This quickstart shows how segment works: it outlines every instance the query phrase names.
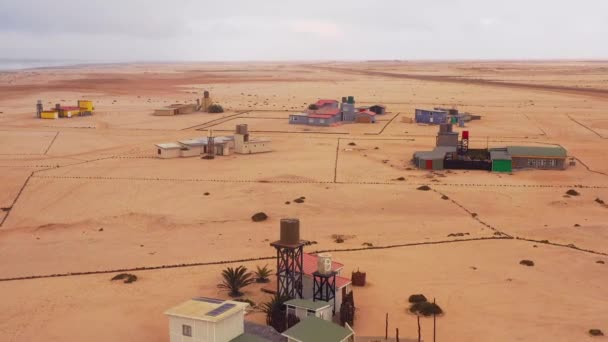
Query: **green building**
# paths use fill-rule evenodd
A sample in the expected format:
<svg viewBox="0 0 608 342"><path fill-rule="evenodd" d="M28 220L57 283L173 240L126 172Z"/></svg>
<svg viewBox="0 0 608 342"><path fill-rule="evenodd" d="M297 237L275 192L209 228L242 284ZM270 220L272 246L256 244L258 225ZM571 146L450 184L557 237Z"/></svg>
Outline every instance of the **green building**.
<svg viewBox="0 0 608 342"><path fill-rule="evenodd" d="M512 158L506 149L493 149L489 151L492 163L492 172L507 173L512 172Z"/></svg>

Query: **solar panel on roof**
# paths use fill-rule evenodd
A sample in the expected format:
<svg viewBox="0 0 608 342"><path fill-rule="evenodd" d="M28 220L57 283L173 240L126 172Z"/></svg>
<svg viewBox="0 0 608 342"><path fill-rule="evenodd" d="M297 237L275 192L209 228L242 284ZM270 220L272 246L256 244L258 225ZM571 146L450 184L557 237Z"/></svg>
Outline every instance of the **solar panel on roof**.
<svg viewBox="0 0 608 342"><path fill-rule="evenodd" d="M236 306L235 304L227 303L225 304L223 304L217 308L214 309L206 313L207 316L211 316L213 317L218 316L223 313L227 311Z"/></svg>
<svg viewBox="0 0 608 342"><path fill-rule="evenodd" d="M215 304L220 304L224 302L224 300L217 299L213 298L203 297L199 297L197 298L193 298L193 300L210 303Z"/></svg>

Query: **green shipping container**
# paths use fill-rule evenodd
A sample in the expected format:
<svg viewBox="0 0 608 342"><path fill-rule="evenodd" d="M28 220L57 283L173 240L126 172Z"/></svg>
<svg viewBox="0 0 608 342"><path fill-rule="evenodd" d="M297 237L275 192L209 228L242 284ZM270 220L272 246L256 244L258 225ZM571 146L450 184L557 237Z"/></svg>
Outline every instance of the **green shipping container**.
<svg viewBox="0 0 608 342"><path fill-rule="evenodd" d="M454 116L452 117L451 118L451 123L454 124L458 124L458 117Z"/></svg>
<svg viewBox="0 0 608 342"><path fill-rule="evenodd" d="M502 173L512 172L512 161L510 160L499 160L497 159L492 161L492 172L504 172Z"/></svg>

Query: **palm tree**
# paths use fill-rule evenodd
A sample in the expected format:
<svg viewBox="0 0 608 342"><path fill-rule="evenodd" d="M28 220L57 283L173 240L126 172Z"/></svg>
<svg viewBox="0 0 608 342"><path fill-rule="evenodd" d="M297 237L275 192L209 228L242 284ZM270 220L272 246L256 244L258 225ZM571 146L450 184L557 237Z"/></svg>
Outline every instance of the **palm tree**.
<svg viewBox="0 0 608 342"><path fill-rule="evenodd" d="M269 268L267 264L263 267L256 266L257 271L253 271L256 277L256 282L261 283L267 283L270 281L269 278L270 277L272 273L272 269Z"/></svg>
<svg viewBox="0 0 608 342"><path fill-rule="evenodd" d="M268 302L263 303L261 307L263 312L266 314L266 321L267 325L271 326L277 331L281 333L287 329L287 320L284 303L290 299L288 296L282 296L276 295Z"/></svg>
<svg viewBox="0 0 608 342"><path fill-rule="evenodd" d="M254 275L250 272L248 272L247 268L243 266L240 266L236 268L229 267L222 271L222 283L218 284L218 288L221 288L229 291L229 295L232 297L239 297L244 294L239 290L251 284L255 281Z"/></svg>

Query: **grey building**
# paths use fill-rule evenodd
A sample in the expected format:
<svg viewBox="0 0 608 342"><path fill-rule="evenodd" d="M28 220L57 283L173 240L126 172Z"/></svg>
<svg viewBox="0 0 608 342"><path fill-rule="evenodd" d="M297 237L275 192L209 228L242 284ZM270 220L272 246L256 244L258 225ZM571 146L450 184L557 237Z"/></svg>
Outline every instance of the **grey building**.
<svg viewBox="0 0 608 342"><path fill-rule="evenodd" d="M438 124L447 123L448 117L448 112L444 111L431 110L415 109L415 123L434 124Z"/></svg>
<svg viewBox="0 0 608 342"><path fill-rule="evenodd" d="M453 132L452 128L452 124L446 123L441 123L440 126L440 130L437 135L436 140L436 146L443 146L458 147L458 140L459 136L457 132Z"/></svg>

